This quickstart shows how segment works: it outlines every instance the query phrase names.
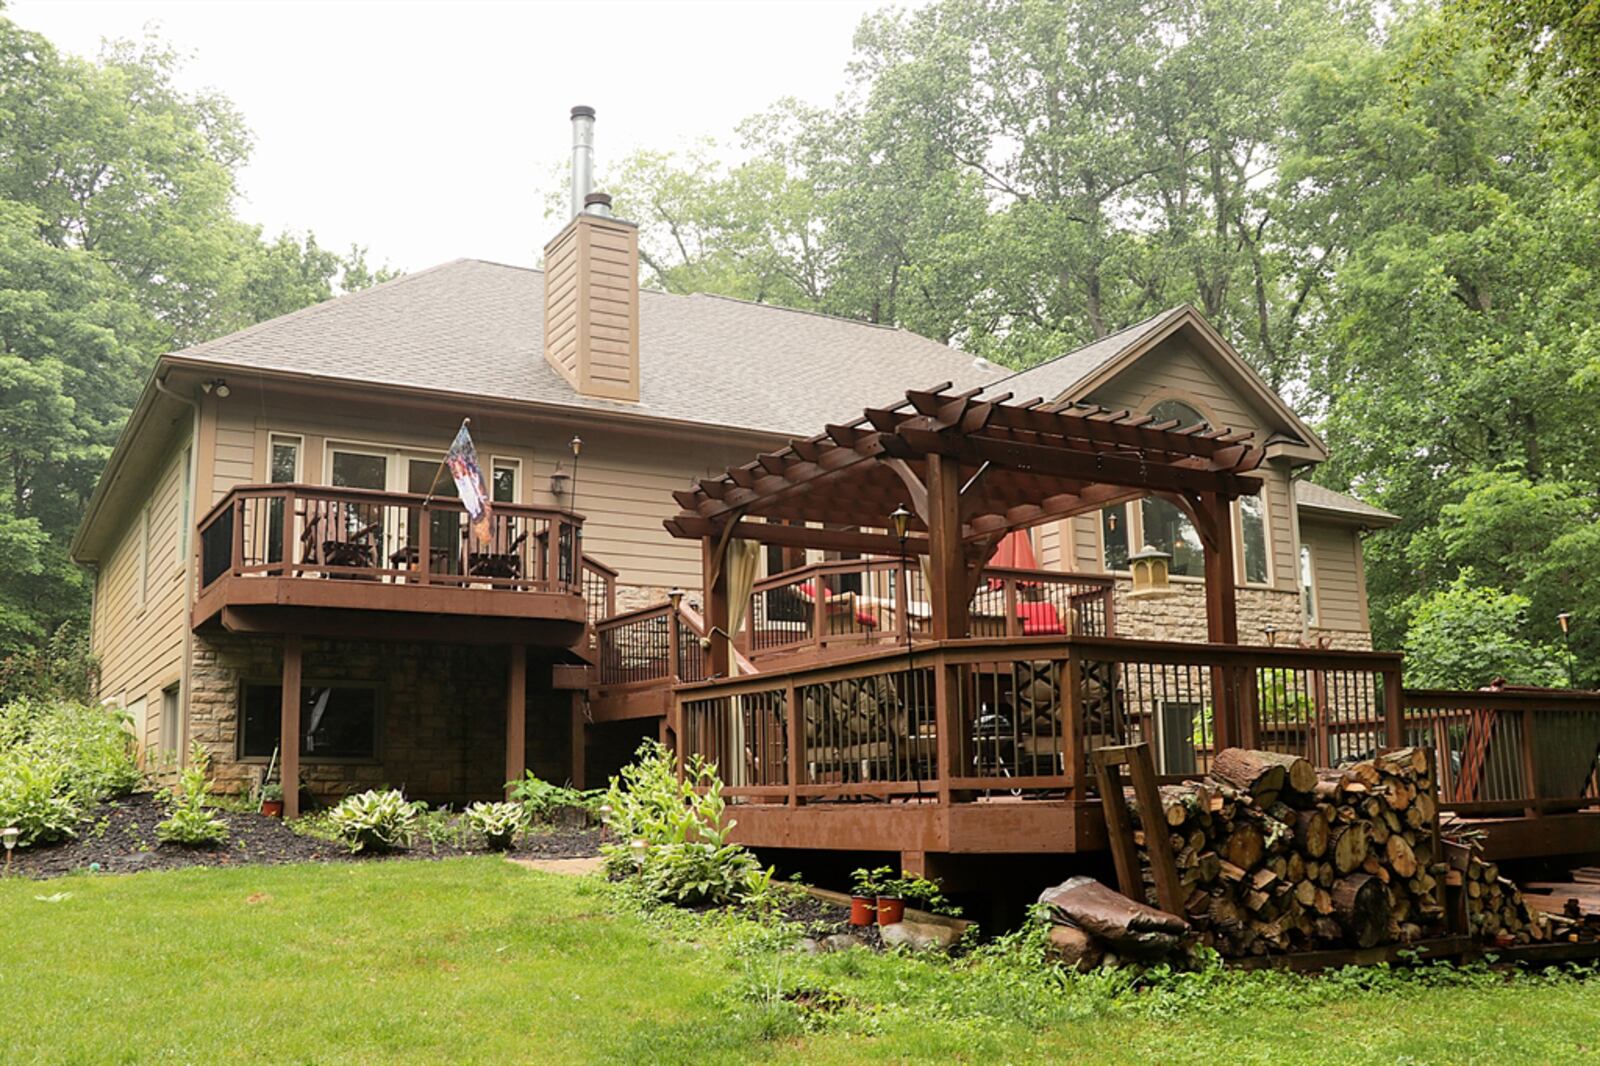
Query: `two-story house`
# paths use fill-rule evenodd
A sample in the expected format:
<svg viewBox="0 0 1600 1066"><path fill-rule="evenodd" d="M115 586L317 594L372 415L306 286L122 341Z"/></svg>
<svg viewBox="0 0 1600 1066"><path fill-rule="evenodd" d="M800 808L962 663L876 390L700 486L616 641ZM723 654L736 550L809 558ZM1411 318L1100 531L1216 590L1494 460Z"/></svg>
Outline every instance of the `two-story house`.
<svg viewBox="0 0 1600 1066"><path fill-rule="evenodd" d="M139 742L153 764L203 743L225 785L255 780L275 753L320 797L385 782L432 801L488 798L526 766L551 779L593 779L617 766L655 721L592 722L593 620L699 585L700 549L662 529L677 508L672 492L912 387L996 385L1057 404L1098 404L1252 431L1266 450L1261 495L1240 501L1235 524L1240 640L1369 645L1360 536L1394 517L1305 480L1328 453L1316 435L1193 308L1178 307L1018 374L902 330L707 295L680 296L639 289L636 227L610 215L608 198L588 192L578 171L574 216L546 247L543 271L458 259L159 358L90 503L72 554L94 572L93 647L102 662L102 697L130 710ZM1032 549L1041 569L1118 575L1118 626L1129 635L1205 639L1197 542L1182 513L1153 498L1033 529ZM439 463L462 421L468 418L494 502L492 543L469 549L453 487ZM1147 544L1169 552L1182 596L1157 603L1125 601L1127 556ZM581 152L593 111L574 109ZM795 562L774 551L762 561L772 571Z"/></svg>

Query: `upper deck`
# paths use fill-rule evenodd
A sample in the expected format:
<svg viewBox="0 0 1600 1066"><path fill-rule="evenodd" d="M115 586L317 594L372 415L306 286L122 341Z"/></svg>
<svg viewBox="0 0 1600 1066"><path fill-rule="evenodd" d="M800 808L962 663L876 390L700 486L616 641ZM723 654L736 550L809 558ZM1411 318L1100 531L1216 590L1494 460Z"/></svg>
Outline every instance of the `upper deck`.
<svg viewBox="0 0 1600 1066"><path fill-rule="evenodd" d="M248 484L235 487L200 520L195 548L196 594L190 622L196 628L216 622L232 631L365 636L572 647L582 644L587 624L612 608L615 573L582 554L582 516L570 511L505 503L494 504L488 540L468 545L465 509L457 499L305 484Z"/></svg>

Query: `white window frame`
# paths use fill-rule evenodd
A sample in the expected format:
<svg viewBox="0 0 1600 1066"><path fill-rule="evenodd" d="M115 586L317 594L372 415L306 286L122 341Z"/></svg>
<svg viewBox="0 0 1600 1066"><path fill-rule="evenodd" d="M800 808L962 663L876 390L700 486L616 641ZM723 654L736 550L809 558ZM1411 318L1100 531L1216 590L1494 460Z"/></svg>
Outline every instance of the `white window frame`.
<svg viewBox="0 0 1600 1066"><path fill-rule="evenodd" d="M181 747L182 721L182 695L181 682L175 682L163 688L161 695L161 711L158 723L158 749L164 754L178 755ZM171 713L169 722L168 705L169 695L171 699Z"/></svg>
<svg viewBox="0 0 1600 1066"><path fill-rule="evenodd" d="M1270 503L1267 498L1266 487L1265 483L1256 499L1260 501L1266 568L1266 578L1259 582L1249 580L1246 572L1243 503L1245 498L1236 498L1233 502L1234 537L1236 553L1236 580L1240 586L1255 588L1273 588L1275 575Z"/></svg>
<svg viewBox="0 0 1600 1066"><path fill-rule="evenodd" d="M181 575L186 567L186 561L190 552L191 538L190 533L194 523L191 513L193 504L193 485L191 477L193 457L192 445L185 448L181 457L180 492L175 534L175 545L174 560L175 568Z"/></svg>
<svg viewBox="0 0 1600 1066"><path fill-rule="evenodd" d="M1309 544L1301 543L1300 548L1299 573L1299 587L1302 603L1302 615L1307 626L1315 627L1319 624L1320 606L1320 593L1316 582L1317 573L1315 553ZM1308 588L1310 593L1308 602L1307 595Z"/></svg>
<svg viewBox="0 0 1600 1066"><path fill-rule="evenodd" d="M524 488L522 472L522 460L518 457L491 455L490 462L489 490L492 499L494 488L494 478L497 471L503 468L511 470L513 475L513 484L512 501L498 501L499 502L522 503Z"/></svg>
<svg viewBox="0 0 1600 1066"><path fill-rule="evenodd" d="M305 437L300 434L273 431L268 433L266 463L263 480L272 484L273 449L280 443L292 445L295 450L295 466L292 483L304 483Z"/></svg>

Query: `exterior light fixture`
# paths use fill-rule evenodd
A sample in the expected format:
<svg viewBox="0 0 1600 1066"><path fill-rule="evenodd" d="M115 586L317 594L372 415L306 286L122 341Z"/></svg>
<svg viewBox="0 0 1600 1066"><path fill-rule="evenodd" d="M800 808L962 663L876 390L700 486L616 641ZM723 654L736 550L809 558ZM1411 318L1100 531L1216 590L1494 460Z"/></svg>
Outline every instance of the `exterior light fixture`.
<svg viewBox="0 0 1600 1066"><path fill-rule="evenodd" d="M636 867L642 868L645 862L648 850L648 845L645 840L636 838L630 843L630 850L632 859Z"/></svg>
<svg viewBox="0 0 1600 1066"><path fill-rule="evenodd" d="M550 476L550 492L558 503L567 492L570 475L558 465Z"/></svg>
<svg viewBox="0 0 1600 1066"><path fill-rule="evenodd" d="M225 379L221 378L214 378L203 382L201 386L203 392L207 394L215 394L220 400L230 397L231 391Z"/></svg>
<svg viewBox="0 0 1600 1066"><path fill-rule="evenodd" d="M668 597L672 612L674 615L678 614L683 599L685 594L682 588L674 587L668 593Z"/></svg>
<svg viewBox="0 0 1600 1066"><path fill-rule="evenodd" d="M6 852L6 861L5 866L6 876L9 876L13 852L18 842L20 835L20 828L12 824L0 831L0 840L3 844Z"/></svg>
<svg viewBox="0 0 1600 1066"><path fill-rule="evenodd" d="M569 444L570 449L575 459L580 455L583 443L581 439L578 435L574 435Z"/></svg>
<svg viewBox="0 0 1600 1066"><path fill-rule="evenodd" d="M891 520L895 533L903 548L908 537L910 521L913 515L902 503L889 516Z"/></svg>
<svg viewBox="0 0 1600 1066"><path fill-rule="evenodd" d="M1275 646L1275 640L1277 632L1277 627L1273 624L1269 623L1263 627L1263 632L1266 638L1268 646Z"/></svg>
<svg viewBox="0 0 1600 1066"><path fill-rule="evenodd" d="M1143 550L1129 556L1129 563L1133 586L1130 599L1161 599L1176 595L1177 591L1171 587L1169 579L1169 565L1172 558L1171 554L1147 545Z"/></svg>

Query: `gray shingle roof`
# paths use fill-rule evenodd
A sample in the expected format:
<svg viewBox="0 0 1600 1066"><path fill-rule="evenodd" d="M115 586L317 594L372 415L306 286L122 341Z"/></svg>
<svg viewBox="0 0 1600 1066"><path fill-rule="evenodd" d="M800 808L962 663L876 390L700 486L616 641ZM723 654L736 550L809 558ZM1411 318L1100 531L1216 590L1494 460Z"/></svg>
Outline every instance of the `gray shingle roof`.
<svg viewBox="0 0 1600 1066"><path fill-rule="evenodd" d="M785 434L810 435L828 422L860 417L862 408L947 379L962 389L980 386L1004 374L1004 369L903 330L715 296L640 293L641 400L632 404L579 396L542 357L543 272L464 258L311 307L175 353L176 357L259 369L599 410Z"/></svg>
<svg viewBox="0 0 1600 1066"><path fill-rule="evenodd" d="M1150 334L1158 330L1172 318L1186 310L1180 306L1162 312L1091 343L1024 370L1007 375L994 383L995 387L1011 392L1019 399L1029 399L1037 396L1051 402Z"/></svg>
<svg viewBox="0 0 1600 1066"><path fill-rule="evenodd" d="M1366 519L1374 526L1388 526L1400 521L1400 517L1364 502L1356 498L1308 481L1299 480L1294 483L1296 505L1300 508Z"/></svg>

